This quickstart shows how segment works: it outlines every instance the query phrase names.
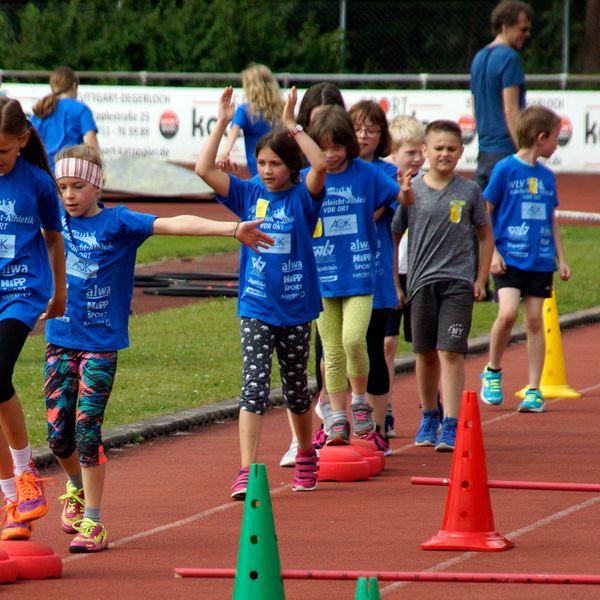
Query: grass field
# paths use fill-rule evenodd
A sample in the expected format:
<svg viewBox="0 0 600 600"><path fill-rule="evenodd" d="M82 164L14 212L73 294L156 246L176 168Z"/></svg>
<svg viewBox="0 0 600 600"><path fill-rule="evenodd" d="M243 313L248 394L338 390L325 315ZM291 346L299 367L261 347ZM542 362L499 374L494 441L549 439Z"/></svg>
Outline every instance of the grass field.
<svg viewBox="0 0 600 600"><path fill-rule="evenodd" d="M241 377L238 321L235 299L215 299L183 308L171 309L132 318L130 322L131 348L120 353L117 378L107 413L106 427L112 426L233 397L239 394ZM600 305L600 266L594 258L593 250L598 238L598 229L590 227L565 227L561 229L568 260L573 270L571 282L555 281L558 304L560 315ZM43 336L29 337L15 370L15 386L22 400L33 446L45 445L46 431L42 388L44 341ZM216 245L205 243L208 239L197 240L189 238L152 238L140 248L140 260L153 263L163 257L194 255L235 249L238 245L234 240L215 238ZM493 303L476 304L471 337L487 333L495 317L497 306ZM409 351L408 344L402 342L398 352L399 356ZM278 385L277 369L273 369L273 388Z"/></svg>

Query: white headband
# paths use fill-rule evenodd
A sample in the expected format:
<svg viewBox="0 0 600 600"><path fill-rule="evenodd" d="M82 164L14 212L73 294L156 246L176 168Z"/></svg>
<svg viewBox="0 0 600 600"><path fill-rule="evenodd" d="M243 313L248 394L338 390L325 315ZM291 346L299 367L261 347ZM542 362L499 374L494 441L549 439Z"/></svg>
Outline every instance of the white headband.
<svg viewBox="0 0 600 600"><path fill-rule="evenodd" d="M71 158L65 158L56 162L55 167L55 172L57 180L67 177L73 177L81 179L90 183L96 187L101 188L103 184L102 171L100 167L94 163L83 159Z"/></svg>

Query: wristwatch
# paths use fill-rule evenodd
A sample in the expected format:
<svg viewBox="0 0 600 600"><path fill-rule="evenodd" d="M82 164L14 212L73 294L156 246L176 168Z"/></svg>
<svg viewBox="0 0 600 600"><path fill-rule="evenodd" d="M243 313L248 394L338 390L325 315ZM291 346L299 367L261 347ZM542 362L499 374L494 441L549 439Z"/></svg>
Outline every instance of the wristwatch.
<svg viewBox="0 0 600 600"><path fill-rule="evenodd" d="M293 130L288 130L288 135L293 138L294 137L299 133L303 131L303 127L299 124L296 124Z"/></svg>

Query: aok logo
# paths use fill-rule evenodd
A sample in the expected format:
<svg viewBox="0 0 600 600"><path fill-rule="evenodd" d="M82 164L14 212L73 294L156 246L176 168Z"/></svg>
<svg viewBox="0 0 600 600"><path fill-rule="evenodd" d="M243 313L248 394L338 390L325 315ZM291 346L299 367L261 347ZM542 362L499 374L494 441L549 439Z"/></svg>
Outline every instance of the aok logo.
<svg viewBox="0 0 600 600"><path fill-rule="evenodd" d="M325 234L330 236L355 234L358 233L357 220L356 215L342 215L344 216L325 217L323 220Z"/></svg>

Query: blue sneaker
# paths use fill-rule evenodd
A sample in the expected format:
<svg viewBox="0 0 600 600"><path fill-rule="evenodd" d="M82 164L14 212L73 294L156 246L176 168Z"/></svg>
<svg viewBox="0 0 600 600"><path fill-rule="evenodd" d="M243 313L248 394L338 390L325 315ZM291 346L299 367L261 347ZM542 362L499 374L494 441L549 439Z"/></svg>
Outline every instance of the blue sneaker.
<svg viewBox="0 0 600 600"><path fill-rule="evenodd" d="M440 416L438 410L433 410L431 411L423 411L423 416L420 427L415 438L415 445L420 446L436 446L438 430L440 425Z"/></svg>
<svg viewBox="0 0 600 600"><path fill-rule="evenodd" d="M482 386L480 396L482 401L487 404L496 406L502 404L503 400L502 387L502 373L489 371L487 366L480 376L482 380Z"/></svg>
<svg viewBox="0 0 600 600"><path fill-rule="evenodd" d="M442 427L440 435L435 447L436 452L453 452L455 447L456 439L456 435L458 419L449 417L445 417L442 422Z"/></svg>
<svg viewBox="0 0 600 600"><path fill-rule="evenodd" d="M520 404L517 408L518 412L532 412L539 413L544 411L544 399L542 393L537 389L528 389L525 394L524 400Z"/></svg>

